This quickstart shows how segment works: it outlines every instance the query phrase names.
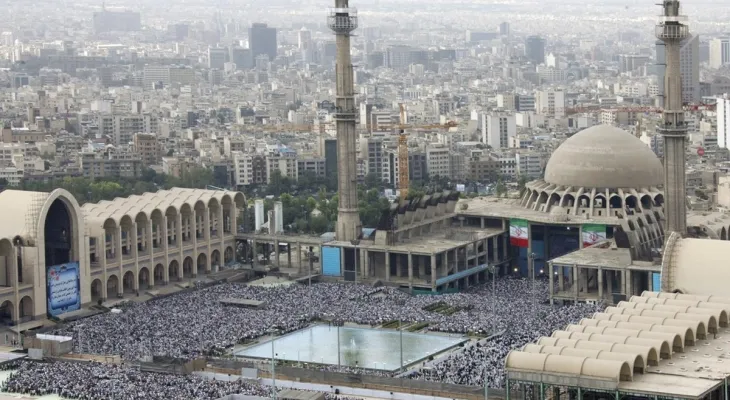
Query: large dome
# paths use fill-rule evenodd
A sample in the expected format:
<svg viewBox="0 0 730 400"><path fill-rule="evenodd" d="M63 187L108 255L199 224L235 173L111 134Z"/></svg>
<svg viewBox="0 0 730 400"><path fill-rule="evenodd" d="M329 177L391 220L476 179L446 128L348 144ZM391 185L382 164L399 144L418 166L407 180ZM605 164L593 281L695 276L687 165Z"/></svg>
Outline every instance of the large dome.
<svg viewBox="0 0 730 400"><path fill-rule="evenodd" d="M645 188L663 186L663 166L651 149L637 138L629 133L611 125L599 125L581 131L571 137L558 147L547 163L544 181L551 184L572 187L599 188Z"/></svg>

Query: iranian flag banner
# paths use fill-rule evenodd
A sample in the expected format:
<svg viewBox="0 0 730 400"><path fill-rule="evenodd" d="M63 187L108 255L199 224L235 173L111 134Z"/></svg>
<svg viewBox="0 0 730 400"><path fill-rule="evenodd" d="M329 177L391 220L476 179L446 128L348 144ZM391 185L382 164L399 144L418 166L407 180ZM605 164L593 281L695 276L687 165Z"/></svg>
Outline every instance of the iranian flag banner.
<svg viewBox="0 0 730 400"><path fill-rule="evenodd" d="M524 248L528 248L528 228L529 224L528 221L520 219L510 219L510 241L511 245Z"/></svg>
<svg viewBox="0 0 730 400"><path fill-rule="evenodd" d="M607 238L606 231L606 226L604 225L587 224L582 226L582 235L583 247L587 247L595 244Z"/></svg>

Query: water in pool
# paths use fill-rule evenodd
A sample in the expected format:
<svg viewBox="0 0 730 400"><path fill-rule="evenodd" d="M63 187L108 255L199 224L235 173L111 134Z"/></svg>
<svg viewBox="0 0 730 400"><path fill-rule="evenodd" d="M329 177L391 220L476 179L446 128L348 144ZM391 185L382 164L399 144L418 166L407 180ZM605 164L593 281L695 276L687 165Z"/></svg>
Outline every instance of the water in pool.
<svg viewBox="0 0 730 400"><path fill-rule="evenodd" d="M276 338L273 344L273 350L276 359L304 363L308 362L368 368L392 371L400 368L401 354L401 332L392 330L345 327L336 327L324 325L316 325ZM465 337L460 337L402 332L402 355L404 366L419 361L465 341ZM272 342L268 341L237 351L236 355L248 357L268 359L272 358ZM338 355L338 332L339 334L339 358Z"/></svg>

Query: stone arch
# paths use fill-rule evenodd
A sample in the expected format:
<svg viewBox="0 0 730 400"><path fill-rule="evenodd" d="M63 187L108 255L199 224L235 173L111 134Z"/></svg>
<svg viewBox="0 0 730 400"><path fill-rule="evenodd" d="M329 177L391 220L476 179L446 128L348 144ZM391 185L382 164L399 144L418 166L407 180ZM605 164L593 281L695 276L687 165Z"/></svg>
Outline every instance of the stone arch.
<svg viewBox="0 0 730 400"><path fill-rule="evenodd" d="M14 261L18 260L15 248L9 239L0 239L0 287L13 287L15 283L15 280L13 268L15 265Z"/></svg>
<svg viewBox="0 0 730 400"><path fill-rule="evenodd" d="M85 229L81 209L77 201L71 193L64 189L55 189L49 194L40 210L36 228L38 233L37 243L45 243L47 247L49 243L46 232L46 223L49 217L55 213L54 208L57 210L60 202L64 206L69 219L70 232L67 232L69 241L67 251L61 251L68 254L69 260L79 260L80 273L82 277L88 271L86 243L84 237ZM41 251L39 259L37 261L37 265L43 266L52 265L53 260L46 260L47 251ZM46 273L45 269L36 272L45 286ZM88 298L87 286L83 285L81 291L82 303L84 298Z"/></svg>
<svg viewBox="0 0 730 400"><path fill-rule="evenodd" d="M171 205L167 208L165 212L166 222L166 237L162 239L165 240L169 246L177 245L179 241L177 237L178 212L177 208Z"/></svg>
<svg viewBox="0 0 730 400"><path fill-rule="evenodd" d="M133 255L133 247L137 245L135 243L136 239L136 232L133 232L134 228L134 222L129 215L125 215L120 219L121 235L121 253L123 257L127 257Z"/></svg>
<svg viewBox="0 0 730 400"><path fill-rule="evenodd" d="M208 263L207 255L204 253L200 253L197 258L197 274L200 275L204 275L208 270L207 261Z"/></svg>
<svg viewBox="0 0 730 400"><path fill-rule="evenodd" d="M158 250L162 248L165 239L163 234L164 230L163 228L164 222L163 213L158 209L154 209L150 215L150 218L152 226L152 234L153 252Z"/></svg>
<svg viewBox="0 0 730 400"><path fill-rule="evenodd" d="M577 204L579 208L589 208L591 207L591 203L590 196L586 194L582 194L578 197Z"/></svg>
<svg viewBox="0 0 730 400"><path fill-rule="evenodd" d="M607 205L606 198L603 194L596 194L593 199L593 207L596 208L606 208Z"/></svg>
<svg viewBox="0 0 730 400"><path fill-rule="evenodd" d="M147 267L143 267L139 269L138 278L138 287L140 291L148 289L150 282L150 280L149 271Z"/></svg>
<svg viewBox="0 0 730 400"><path fill-rule="evenodd" d="M541 206L542 205L547 203L548 199L548 194L544 191L542 191L539 196L534 209L535 209L539 210Z"/></svg>
<svg viewBox="0 0 730 400"><path fill-rule="evenodd" d="M663 206L664 198L663 194L656 194L654 198L654 204L658 207L659 207Z"/></svg>
<svg viewBox="0 0 730 400"><path fill-rule="evenodd" d="M647 210L651 209L653 205L653 201L650 195L646 194L642 196L641 197L641 205L642 209Z"/></svg>
<svg viewBox="0 0 730 400"><path fill-rule="evenodd" d="M636 196L632 195L627 195L625 199L625 203L627 208L633 210L637 209L637 206L638 202Z"/></svg>
<svg viewBox="0 0 730 400"><path fill-rule="evenodd" d="M204 239L206 237L204 227L203 229L204 221L204 216L207 211L207 207L203 201L200 200L195 203L194 207L195 215L195 221L193 221L193 227L194 233L198 240Z"/></svg>
<svg viewBox="0 0 730 400"><path fill-rule="evenodd" d="M192 257L189 256L184 258L183 265L183 277L185 278L189 278L193 277L196 273L196 270L194 269L194 265Z"/></svg>
<svg viewBox="0 0 730 400"><path fill-rule="evenodd" d="M235 209L232 198L228 194L224 194L221 200L221 205L223 213L222 230L224 234L232 234L232 220L234 215Z"/></svg>
<svg viewBox="0 0 730 400"><path fill-rule="evenodd" d="M105 253L107 261L116 260L119 251L115 248L116 244L115 238L117 234L117 225L116 221L112 218L107 218L103 224L104 238L103 249Z"/></svg>
<svg viewBox="0 0 730 400"><path fill-rule="evenodd" d="M155 285L159 285L164 286L167 282L166 283L165 272L165 268L163 264L159 263L154 267L153 273L154 281Z"/></svg>
<svg viewBox="0 0 730 400"><path fill-rule="evenodd" d="M559 206L560 202L560 194L556 192L554 192L550 195L546 209L546 211L548 211L554 206Z"/></svg>
<svg viewBox="0 0 730 400"><path fill-rule="evenodd" d="M174 277L178 279L179 280L181 276L180 266L178 260L172 260L169 265L168 272L168 279L172 279Z"/></svg>
<svg viewBox="0 0 730 400"><path fill-rule="evenodd" d="M623 209L623 202L621 198L621 197L616 194L610 196L609 203L610 208L615 209Z"/></svg>
<svg viewBox="0 0 730 400"><path fill-rule="evenodd" d="M233 232L234 234L238 233L239 226L245 218L246 206L246 199L244 194L240 192L236 192L233 196L234 205L235 207L234 211L235 215L235 219L234 221L236 226L233 227Z"/></svg>
<svg viewBox="0 0 730 400"><path fill-rule="evenodd" d="M150 222L149 216L143 212L138 212L135 218L135 222L137 226L137 235L134 239L137 247L138 254L142 255L147 254L148 248L148 232L147 227Z"/></svg>
<svg viewBox="0 0 730 400"><path fill-rule="evenodd" d="M219 216L219 212L221 208L220 203L217 198L213 197L208 201L209 225L210 233L211 237L218 237L221 233L221 222Z"/></svg>
<svg viewBox="0 0 730 400"><path fill-rule="evenodd" d="M102 283L101 279L96 278L92 282L90 288L91 298L93 303L94 302L95 303L104 298L104 295Z"/></svg>
<svg viewBox="0 0 730 400"><path fill-rule="evenodd" d="M3 323L7 325L11 325L16 322L15 313L15 308L12 301L6 299L0 306L0 319Z"/></svg>
<svg viewBox="0 0 730 400"><path fill-rule="evenodd" d="M221 264L221 256L220 251L216 249L211 252L211 256L210 263L211 264L210 269L212 270L216 270L220 268Z"/></svg>
<svg viewBox="0 0 730 400"><path fill-rule="evenodd" d="M575 198L573 194L568 193L563 196L563 197L561 201L561 207L570 207L572 208L575 204Z"/></svg>
<svg viewBox="0 0 730 400"><path fill-rule="evenodd" d="M21 320L33 318L33 299L29 296L25 296L20 300L19 307L19 314Z"/></svg>
<svg viewBox="0 0 730 400"><path fill-rule="evenodd" d="M234 247L229 246L225 248L224 253L224 262L226 265L234 261L235 261L235 254L233 248Z"/></svg>
<svg viewBox="0 0 730 400"><path fill-rule="evenodd" d="M124 273L123 278L123 292L126 293L131 293L135 292L135 275L133 271L128 271Z"/></svg>
<svg viewBox="0 0 730 400"><path fill-rule="evenodd" d="M192 241L192 236L194 233L194 222L192 218L192 209L191 204L185 203L180 207L180 211L182 224L181 230L182 234L182 241L184 245Z"/></svg>
<svg viewBox="0 0 730 400"><path fill-rule="evenodd" d="M114 295L115 296L120 293L119 292L119 280L117 276L113 274L107 277L107 297Z"/></svg>

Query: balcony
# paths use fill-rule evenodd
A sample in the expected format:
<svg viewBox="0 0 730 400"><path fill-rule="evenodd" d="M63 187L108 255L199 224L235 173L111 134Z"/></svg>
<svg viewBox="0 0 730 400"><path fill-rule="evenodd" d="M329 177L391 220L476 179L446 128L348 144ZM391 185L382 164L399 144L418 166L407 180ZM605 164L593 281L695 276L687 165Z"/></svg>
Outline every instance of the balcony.
<svg viewBox="0 0 730 400"><path fill-rule="evenodd" d="M119 261L116 256L116 253L110 250L107 250L106 253L106 260L107 264L116 263Z"/></svg>
<svg viewBox="0 0 730 400"><path fill-rule="evenodd" d="M134 258L134 254L130 247L124 246L122 249L122 259L126 261Z"/></svg>

